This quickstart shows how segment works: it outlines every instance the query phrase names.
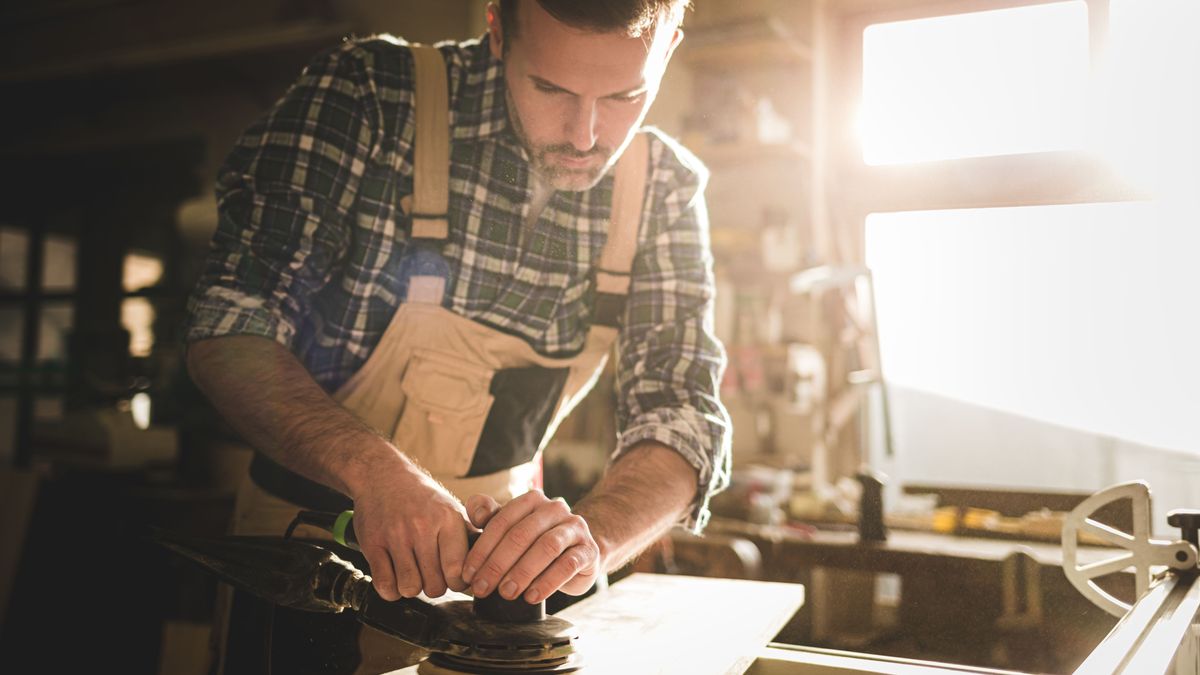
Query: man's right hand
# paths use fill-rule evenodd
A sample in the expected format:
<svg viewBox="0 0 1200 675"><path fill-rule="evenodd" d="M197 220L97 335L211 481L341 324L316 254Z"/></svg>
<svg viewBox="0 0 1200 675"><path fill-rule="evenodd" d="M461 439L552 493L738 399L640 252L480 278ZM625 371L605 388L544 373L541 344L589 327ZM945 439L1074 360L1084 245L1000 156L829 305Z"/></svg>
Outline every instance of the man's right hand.
<svg viewBox="0 0 1200 675"><path fill-rule="evenodd" d="M431 597L441 596L449 588L462 591L461 567L466 555L468 520L463 505L397 448L332 399L285 347L265 337L236 335L200 340L188 346L187 366L194 381L241 436L283 466L351 497L354 501L356 538L370 565L378 594L388 600L414 596L423 591Z"/></svg>
<svg viewBox="0 0 1200 675"><path fill-rule="evenodd" d="M467 587L462 578L462 569L467 551L467 528L471 526L462 503L426 473L405 458L398 470L380 471L351 496L354 502L354 527L359 546L368 561L376 592L386 600L414 597L423 591L428 597L439 597L448 590L461 591Z"/></svg>

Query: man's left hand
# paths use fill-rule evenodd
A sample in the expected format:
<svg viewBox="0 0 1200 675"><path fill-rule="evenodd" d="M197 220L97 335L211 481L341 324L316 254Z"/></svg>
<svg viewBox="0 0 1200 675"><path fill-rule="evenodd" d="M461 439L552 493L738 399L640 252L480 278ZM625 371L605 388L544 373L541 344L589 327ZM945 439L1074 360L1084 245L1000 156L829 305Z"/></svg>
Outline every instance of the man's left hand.
<svg viewBox="0 0 1200 675"><path fill-rule="evenodd" d="M482 495L474 495L467 501L466 510L473 524L483 530L466 557L462 576L476 597L484 597L498 588L502 597L512 600L522 595L528 603L538 603L559 589L570 595L581 595L589 589L602 569L600 549L583 517L572 513L564 500L547 498L542 492L534 490L518 497L502 507L492 498Z"/></svg>

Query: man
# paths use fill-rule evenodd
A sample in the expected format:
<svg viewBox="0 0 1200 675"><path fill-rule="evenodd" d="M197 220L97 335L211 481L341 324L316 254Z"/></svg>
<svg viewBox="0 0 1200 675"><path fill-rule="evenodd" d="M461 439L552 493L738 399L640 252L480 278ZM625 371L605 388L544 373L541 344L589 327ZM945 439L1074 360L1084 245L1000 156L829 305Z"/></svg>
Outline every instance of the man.
<svg viewBox="0 0 1200 675"><path fill-rule="evenodd" d="M439 177L419 155L440 123L417 125L415 111L434 94L413 95L418 52L389 39L355 40L315 60L280 102L241 138L219 175L220 228L190 306L188 365L194 379L226 419L259 452L238 506L238 532L278 533L297 508L353 508L358 538L380 596L389 599L458 590L537 602L557 591L580 595L602 574L618 568L674 524L703 528L709 497L729 480L728 420L716 396L725 356L711 329L713 288L701 165L661 132L639 129L682 33L678 26L688 0L505 0L487 7L488 34L481 40L437 47L448 84L449 150ZM618 449L600 483L573 508L529 489L525 467L591 382L618 331ZM466 534L483 529L469 551Z"/></svg>

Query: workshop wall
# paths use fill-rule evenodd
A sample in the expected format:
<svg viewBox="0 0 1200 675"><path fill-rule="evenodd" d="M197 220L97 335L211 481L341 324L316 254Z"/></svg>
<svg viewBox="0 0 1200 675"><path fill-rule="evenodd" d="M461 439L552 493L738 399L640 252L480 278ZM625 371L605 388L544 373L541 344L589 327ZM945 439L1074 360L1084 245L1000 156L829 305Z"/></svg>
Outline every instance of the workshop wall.
<svg viewBox="0 0 1200 675"><path fill-rule="evenodd" d="M104 664L124 673L203 672L214 593L213 582L171 563L142 536L148 524L213 536L226 530L240 464L214 448L213 439L227 435L183 375L179 336L185 298L216 221L211 188L217 167L240 132L280 96L312 56L348 35L390 31L418 41L466 37L474 31L466 0L366 2L275 1L50 0L0 8L0 232L5 270L0 287L0 462L0 485L35 485L35 489L3 491L5 548L0 560L0 652L7 667L23 672L69 672ZM150 309L152 344L147 354L132 355L124 310L131 301ZM24 281L33 259L24 253L42 236L54 254L45 258L46 277L72 281L36 291ZM31 302L47 349L33 349L29 363L22 364L23 316ZM129 288L131 255L162 272L136 289ZM136 429L131 412L135 392L150 395L149 431ZM34 417L20 449L15 442L23 399ZM72 626L71 649L61 649L64 625ZM25 669L20 658L36 651L38 664ZM68 625L61 622L65 607L71 607ZM20 468L36 463L38 474Z"/></svg>
<svg viewBox="0 0 1200 675"><path fill-rule="evenodd" d="M462 0L431 3L408 0L336 3L283 1L247 3L229 1L160 3L137 0L61 0L0 10L0 89L6 101L20 102L0 109L0 167L8 179L0 189L6 205L0 223L21 230L37 219L56 236L78 244L85 233L109 229L118 241L128 239L123 232L140 233L125 243L168 259L163 303L173 306L159 320L160 327L179 323L182 304L216 223L211 186L218 166L241 131L278 98L314 54L337 43L344 35L392 32L419 41L466 38L475 27L467 12L479 4ZM139 167L174 181L170 186L128 194L142 215L130 215L112 181L123 174L119 167ZM158 341L160 348L138 367L159 373L178 368L178 353L171 353L172 332L165 328ZM16 398L0 394L0 456L12 457ZM94 319L120 329L117 309L93 311ZM38 187L66 185L74 196L68 200ZM126 251L110 246L117 270ZM120 296L118 278L103 293ZM92 204L83 195L93 194L107 205ZM50 422L63 406L49 405Z"/></svg>

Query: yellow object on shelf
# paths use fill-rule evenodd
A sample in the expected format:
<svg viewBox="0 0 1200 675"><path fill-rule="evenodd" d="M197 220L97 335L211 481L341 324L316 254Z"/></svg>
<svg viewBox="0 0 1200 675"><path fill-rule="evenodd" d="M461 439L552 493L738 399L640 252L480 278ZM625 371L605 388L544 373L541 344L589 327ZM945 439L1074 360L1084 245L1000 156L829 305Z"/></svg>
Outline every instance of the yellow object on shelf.
<svg viewBox="0 0 1200 675"><path fill-rule="evenodd" d="M958 509L955 507L941 507L934 511L932 522L932 527L933 531L941 533L952 533L956 530L958 521Z"/></svg>

